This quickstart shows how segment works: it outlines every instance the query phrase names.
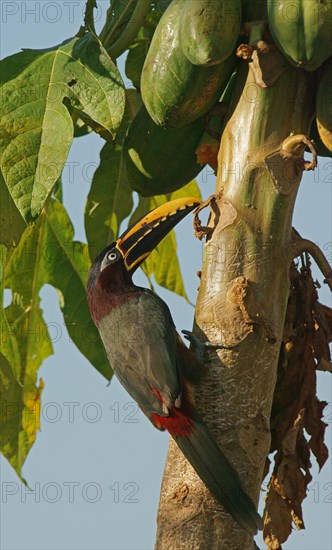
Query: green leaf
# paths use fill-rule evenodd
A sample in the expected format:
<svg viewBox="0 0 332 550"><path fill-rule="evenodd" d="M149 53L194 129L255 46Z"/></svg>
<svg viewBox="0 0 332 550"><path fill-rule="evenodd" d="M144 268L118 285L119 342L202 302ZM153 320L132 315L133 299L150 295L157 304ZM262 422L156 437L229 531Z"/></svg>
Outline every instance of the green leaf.
<svg viewBox="0 0 332 550"><path fill-rule="evenodd" d="M126 179L122 177L121 161L122 149L120 145L113 145L106 143L100 153L100 163L94 175L91 188L87 200L85 214L85 227L91 261L108 244L117 238L121 221L129 215L132 209L132 191Z"/></svg>
<svg viewBox="0 0 332 550"><path fill-rule="evenodd" d="M19 475L24 462L29 451L35 440L39 427L40 405L40 398L43 382L37 387L37 371L43 360L52 353L52 346L39 304L38 287L42 284L43 274L38 272L39 261L34 267L35 256L33 247L34 227L28 227L23 234L19 245L12 254L6 267L5 276L5 286L11 287L13 295L13 300L10 306L5 309L5 313L7 320L7 334L16 339L20 351L21 363L19 373L12 367L13 363L9 356L4 354L0 355L1 379L1 384L0 388L3 411L1 418L1 435L0 440L1 450ZM19 270L14 284L7 276L13 266ZM22 265L17 264L17 258L21 261Z"/></svg>
<svg viewBox="0 0 332 550"><path fill-rule="evenodd" d="M60 291L60 304L68 331L70 336L78 348L105 378L110 378L112 374L98 332L91 319L86 300L86 285L87 275L90 265L87 245L73 240L74 230L65 209L59 202L52 199L48 203L42 214L32 228L26 231L19 246L12 255L6 270L6 285L11 288L15 297L15 303L21 307L20 320L27 318L28 325L34 325L33 317L39 306L39 292L44 284L51 284ZM27 343L27 347L32 346L33 352L28 353L29 362L36 360L38 366L42 363L37 353L42 346L35 350L33 346L34 342L32 337ZM45 342L49 341L47 328L43 333ZM28 330L24 333L28 335L34 331Z"/></svg>
<svg viewBox="0 0 332 550"><path fill-rule="evenodd" d="M107 12L107 20L100 34L100 40L107 48L119 38L130 20L136 6L137 0L110 0L110 6Z"/></svg>
<svg viewBox="0 0 332 550"><path fill-rule="evenodd" d="M114 136L121 122L124 111L125 97L124 85L119 72L94 34L88 33L81 37L75 37L53 48L45 50L26 50L5 59L1 64L1 109L3 114L0 136L1 169L14 202L26 221L31 221L39 215L53 186L61 174L73 137L73 125L70 109L77 111L84 120L92 121L95 130L105 136Z"/></svg>
<svg viewBox="0 0 332 550"><path fill-rule="evenodd" d="M0 430L0 447L1 453L5 456L17 473L23 482L25 482L21 475L21 470L28 453L35 440L37 432L40 426L40 403L41 395L44 384L41 378L38 387L31 380L36 378L35 373L28 371L26 377L24 388L17 380L10 365L4 356L0 355L0 393L1 407Z"/></svg>
<svg viewBox="0 0 332 550"><path fill-rule="evenodd" d="M0 348L0 354L5 357L12 370L14 377L18 382L20 378L21 366L21 359L17 340L10 327L3 305L4 279L4 273L7 254L7 250L4 245L0 245L0 327L1 331ZM8 385L9 380L5 381L5 374L1 373L3 384Z"/></svg>
<svg viewBox="0 0 332 550"><path fill-rule="evenodd" d="M41 215L33 225L28 227L23 235L19 245L12 254L6 267L5 278L6 287L11 288L13 295L13 302L5 311L11 331L17 338L22 361L20 382L17 387L12 370L5 360L4 364L3 391L8 393L7 400L13 404L14 410L19 409L21 416L15 413L15 422L11 420L6 424L3 445L3 452L15 469L19 472L30 448L34 441L39 424L39 409L40 389L36 385L38 369L46 357L53 353L51 338L40 307L40 290L47 283L58 289L61 308L69 335L78 348L107 380L111 378L112 372L97 330L90 317L86 299L86 284L87 274L90 264L87 245L73 240L73 227L62 204L50 198ZM61 335L61 327L52 324L52 334ZM32 407L39 408L34 414L34 424L30 420Z"/></svg>
<svg viewBox="0 0 332 550"><path fill-rule="evenodd" d="M100 152L100 163L94 175L85 210L85 227L91 261L108 244L117 238L121 222L130 214L133 206L132 191L122 167L122 140L131 121L141 107L140 95L134 89L128 89L126 93L126 108L124 117L114 144L106 143Z"/></svg>
<svg viewBox="0 0 332 550"><path fill-rule="evenodd" d="M107 12L107 17L106 22L100 34L100 39L106 48L108 49L121 37L132 17L137 4L137 0L110 0L110 6ZM144 26L152 26L154 30L163 13L171 2L171 0L156 0L151 2L150 10L144 20Z"/></svg>
<svg viewBox="0 0 332 550"><path fill-rule="evenodd" d="M160 243L145 261L142 265L142 269L149 279L154 275L155 281L161 286L170 290L183 297L188 301L188 298L184 286L177 254L177 246L175 232L173 229ZM173 199L184 197L193 197L200 198L200 191L195 181L192 181L181 189L167 195L162 195L151 197L140 197L138 206L130 220L129 225L149 211Z"/></svg>
<svg viewBox="0 0 332 550"><path fill-rule="evenodd" d="M140 33L140 35L136 42L130 47L128 53L125 64L125 71L126 75L132 82L135 87L139 89L140 87L141 74L144 63L150 44L153 32L147 32L143 29Z"/></svg>
<svg viewBox="0 0 332 550"><path fill-rule="evenodd" d="M143 105L140 93L136 89L132 88L128 88L125 92L126 102L124 115L120 126L116 136L115 142L120 145L121 145L130 124L136 115Z"/></svg>
<svg viewBox="0 0 332 550"><path fill-rule="evenodd" d="M59 201L59 202L63 202L63 189L62 178L60 177L58 181L56 183L53 190L53 197Z"/></svg>
<svg viewBox="0 0 332 550"><path fill-rule="evenodd" d="M89 126L85 120L84 122L80 116L79 117L79 112L75 110L73 110L72 117L74 125L74 138L76 138L84 136L89 134L93 131L91 126Z"/></svg>
<svg viewBox="0 0 332 550"><path fill-rule="evenodd" d="M17 245L26 227L26 225L11 196L6 185L0 170L0 243L5 245L10 250Z"/></svg>
<svg viewBox="0 0 332 550"><path fill-rule="evenodd" d="M168 201L177 199L182 198L189 197L201 199L201 195L200 190L195 180L193 180L187 184L183 187L173 192L166 195Z"/></svg>

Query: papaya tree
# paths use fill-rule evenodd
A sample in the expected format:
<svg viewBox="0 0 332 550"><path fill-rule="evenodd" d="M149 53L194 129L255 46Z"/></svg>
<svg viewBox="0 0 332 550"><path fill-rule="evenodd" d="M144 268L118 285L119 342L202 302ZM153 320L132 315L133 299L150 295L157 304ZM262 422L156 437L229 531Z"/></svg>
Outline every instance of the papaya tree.
<svg viewBox="0 0 332 550"><path fill-rule="evenodd" d="M47 283L57 290L63 318L72 341L103 377L110 381L113 374L98 333L90 317L85 294L87 273L94 256L119 235L119 228L170 199L189 196L205 198L194 216L194 235L205 243L193 333L202 346L204 375L197 394L197 408L256 503L265 479L264 538L267 549L279 549L294 527L304 529L302 505L312 478L312 457L321 469L328 458L323 417L325 404L317 395L317 370L331 372L332 310L319 302L318 291L321 283L332 289L332 270L321 249L291 225L302 174L317 170L317 159L332 156L332 110L331 106L332 50L330 36L332 0L202 0L110 1L104 26L97 35L94 18L96 0L87 0L83 22L76 35L49 49L25 50L2 60L0 149L1 161L1 291L11 290L11 304L1 306L1 451L19 475L38 432L43 383L37 384L38 369L53 352L51 337L40 306L40 291ZM257 549L255 542L218 504L171 440L161 491L155 548L190 548ZM62 199L62 174L73 141L94 131L104 141L84 211L86 242L77 241ZM175 235L169 234L143 265L143 272L161 286L186 297L176 254ZM208 198L194 180L205 166L215 173L215 192ZM312 277L312 261L320 269L320 282ZM127 53L123 75L119 57ZM203 210L210 212L207 224L202 221ZM124 77L133 83L125 87Z"/></svg>

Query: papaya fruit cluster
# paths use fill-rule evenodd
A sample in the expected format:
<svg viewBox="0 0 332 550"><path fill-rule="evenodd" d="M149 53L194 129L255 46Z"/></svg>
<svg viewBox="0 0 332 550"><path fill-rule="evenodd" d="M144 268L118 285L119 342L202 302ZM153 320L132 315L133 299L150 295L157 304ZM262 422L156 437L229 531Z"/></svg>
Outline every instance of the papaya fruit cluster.
<svg viewBox="0 0 332 550"><path fill-rule="evenodd" d="M291 64L309 71L314 71L320 67L326 59L330 57L332 53L332 4L331 0L267 0L269 28L276 43L284 54Z"/></svg>
<svg viewBox="0 0 332 550"><path fill-rule="evenodd" d="M239 43L239 35L244 42L245 21L257 19L257 1L254 12L248 0L172 0L156 25L145 58L141 63L141 75L139 80L135 75L135 84L140 91L144 105L131 124L124 141L123 158L125 168L133 189L145 196L168 193L183 186L199 173L206 162L217 169L216 160L224 116L214 116L214 126L219 130L212 132L206 127L206 116L221 99L227 103L231 100L237 66L236 47ZM314 72L318 84L316 98L316 118L312 125L313 136L318 146L318 152L327 155L332 151L332 103L329 98L332 76L332 32L332 0L261 0L261 15L268 25L273 40L289 62L299 68Z"/></svg>
<svg viewBox="0 0 332 550"><path fill-rule="evenodd" d="M332 94L331 90L332 80L332 0L267 0L267 6L268 22L271 33L277 45L291 64L311 72L316 71L318 81L316 97L316 116L311 128L311 136L316 143L318 155L331 156L332 148Z"/></svg>
<svg viewBox="0 0 332 550"><path fill-rule="evenodd" d="M218 139L205 130L204 116L219 100L230 79L237 61L235 47L239 35L241 20L241 1L237 0L231 3L220 0L199 1L173 0L165 11L156 28L147 53L141 74L140 87L144 106L137 115L130 126L123 144L123 160L127 176L134 190L145 196L168 193L185 185L201 171L203 165L209 162L216 169L216 159L219 143ZM219 126L216 136L221 129L222 116L213 125ZM190 31L188 34L188 22L190 22Z"/></svg>

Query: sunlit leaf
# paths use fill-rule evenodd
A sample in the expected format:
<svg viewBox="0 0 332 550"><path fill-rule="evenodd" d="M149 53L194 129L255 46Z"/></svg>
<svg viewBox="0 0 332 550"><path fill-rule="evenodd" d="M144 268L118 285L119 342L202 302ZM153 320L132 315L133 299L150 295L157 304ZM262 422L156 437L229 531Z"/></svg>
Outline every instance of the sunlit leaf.
<svg viewBox="0 0 332 550"><path fill-rule="evenodd" d="M193 180L183 187L173 192L166 195L168 201L169 201L181 198L190 197L201 199L201 195L200 190L195 180Z"/></svg>
<svg viewBox="0 0 332 550"><path fill-rule="evenodd" d="M19 317L21 323L27 318L27 327L23 334L27 335L27 362L36 361L38 368L41 363L39 354L43 347L42 338L49 341L47 327L37 327L34 331L30 330L34 322L34 317L39 305L39 292L44 284L51 284L60 291L61 295L60 305L63 312L66 325L71 338L80 350L101 373L109 379L112 374L101 343L98 332L91 319L86 300L86 284L87 274L90 264L88 254L87 245L73 240L73 228L64 207L58 201L50 200L47 207L32 228L26 231L19 246L12 255L6 270L6 285L12 289L14 297L15 307L21 309ZM38 341L33 336L37 331ZM14 318L11 323L16 323ZM39 347L34 347L37 342Z"/></svg>
<svg viewBox="0 0 332 550"><path fill-rule="evenodd" d="M11 249L17 245L26 227L26 225L11 196L6 185L0 170L0 243L6 245L7 249Z"/></svg>
<svg viewBox="0 0 332 550"><path fill-rule="evenodd" d="M21 365L19 369L14 367L13 355L3 354L1 358L1 400L2 404L1 427L1 451L15 469L19 475L29 450L34 442L39 427L40 395L43 384L37 385L37 371L43 360L52 353L52 346L39 304L38 290L44 279L42 273L35 269L33 263L35 258L34 245L34 232L32 227L28 227L24 233L18 246L10 257L5 274L5 286L11 286L13 294L13 301L5 310L7 322L6 343L9 337L16 340L20 352ZM19 275L14 283L10 278L11 266L18 267L17 258L23 262L19 269ZM41 250L37 247L37 256Z"/></svg>
<svg viewBox="0 0 332 550"><path fill-rule="evenodd" d="M1 168L8 188L17 207L26 221L31 221L39 215L48 195L61 173L73 138L73 124L70 109L74 108L81 116L94 123L94 129L103 135L108 134L114 136L121 122L124 110L125 99L124 86L119 72L94 34L88 33L84 36L71 39L56 47L45 50L27 50L9 57L1 62L1 98L2 121L0 131Z"/></svg>
<svg viewBox="0 0 332 550"><path fill-rule="evenodd" d="M37 432L40 426L40 398L44 384L41 379L38 386L32 380L36 380L36 373L30 370L27 372L24 386L18 382L11 367L5 357L0 354L0 371L2 375L0 379L1 416L0 421L0 445L1 453L5 456L22 480L21 470L28 453L35 440Z"/></svg>
<svg viewBox="0 0 332 550"><path fill-rule="evenodd" d="M121 222L130 214L133 205L132 198L132 191L122 168L122 147L121 142L131 121L141 106L140 95L134 90L128 89L126 93L126 110L114 144L106 143L100 153L100 163L94 175L85 210L85 227L91 260L108 244L117 237Z"/></svg>
<svg viewBox="0 0 332 550"><path fill-rule="evenodd" d="M89 248L90 256L92 260L103 248L117 237L121 221L130 214L132 207L132 193L129 185L127 181L121 177L121 157L122 151L120 145L112 146L114 145L106 143L100 154L100 164L95 173L87 201L85 213L85 227Z"/></svg>
<svg viewBox="0 0 332 550"><path fill-rule="evenodd" d="M0 342L0 354L4 356L11 367L14 376L18 381L20 378L21 364L21 360L18 343L14 333L11 329L5 312L3 303L4 283L4 273L7 255L7 250L4 245L0 245L0 335L1 333ZM6 376L4 372L1 372L0 376L2 380L3 385L7 386L10 381L6 380Z"/></svg>
<svg viewBox="0 0 332 550"><path fill-rule="evenodd" d="M53 353L52 341L40 307L40 290L46 284L51 284L59 291L60 305L69 335L78 348L89 360L103 376L110 380L112 373L99 334L90 317L86 299L86 284L87 272L90 264L87 245L73 240L73 228L64 207L59 202L51 199L37 221L26 229L17 248L13 252L6 267L5 276L5 286L12 289L13 301L5 310L10 330L17 340L22 362L18 384L15 380L14 372L7 360L3 361L2 391L6 400L12 405L14 419L7 417L3 419L6 425L4 429L3 453L19 473L30 447L34 441L39 423L39 407L40 389L36 387L38 369L46 358ZM61 327L56 327L52 326L52 330L61 331ZM29 422L33 413L35 422Z"/></svg>

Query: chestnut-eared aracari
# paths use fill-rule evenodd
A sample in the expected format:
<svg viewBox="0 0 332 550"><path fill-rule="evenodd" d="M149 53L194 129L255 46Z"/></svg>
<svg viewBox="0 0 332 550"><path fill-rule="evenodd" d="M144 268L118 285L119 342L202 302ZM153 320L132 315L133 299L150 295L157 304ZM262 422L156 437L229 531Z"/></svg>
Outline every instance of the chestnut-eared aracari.
<svg viewBox="0 0 332 550"><path fill-rule="evenodd" d="M177 333L168 307L163 300L150 290L135 286L132 280L133 273L171 229L201 202L193 198L182 198L167 203L153 210L126 230L119 239L109 245L97 256L90 269L88 280L87 298L92 317L98 329L111 365L120 382L156 427L168 431L200 477L214 496L245 530L255 532L261 527L262 521L253 502L243 489L239 477L209 432L195 408L194 387L201 366L196 357L185 345Z"/></svg>

